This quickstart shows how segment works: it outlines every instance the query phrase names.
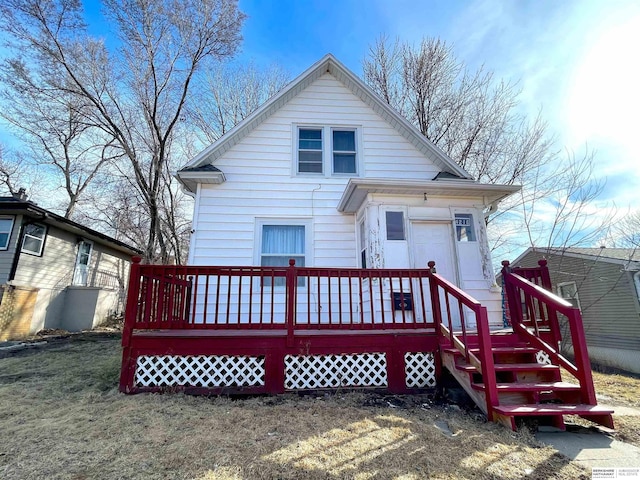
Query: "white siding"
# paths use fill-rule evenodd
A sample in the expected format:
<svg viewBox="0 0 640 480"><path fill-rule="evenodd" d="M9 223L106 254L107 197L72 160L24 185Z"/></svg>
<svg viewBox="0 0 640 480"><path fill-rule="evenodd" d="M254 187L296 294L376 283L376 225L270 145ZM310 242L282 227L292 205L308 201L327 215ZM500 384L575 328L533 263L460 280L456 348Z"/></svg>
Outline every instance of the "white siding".
<svg viewBox="0 0 640 480"><path fill-rule="evenodd" d="M249 265L254 263L254 238L256 217L312 219L311 229L313 252L307 259L309 266L333 266L352 267L357 265L357 258L354 215L339 214L336 208L348 181L348 177L315 176L295 176L295 125L344 126L357 127L360 133L361 176L372 178L392 178L431 179L440 171L377 114L331 75L325 74L289 102L215 162L215 166L224 172L227 181L220 185L201 185L198 194L196 231L192 237L190 263L198 265ZM330 142L325 140L324 149L330 148Z"/></svg>

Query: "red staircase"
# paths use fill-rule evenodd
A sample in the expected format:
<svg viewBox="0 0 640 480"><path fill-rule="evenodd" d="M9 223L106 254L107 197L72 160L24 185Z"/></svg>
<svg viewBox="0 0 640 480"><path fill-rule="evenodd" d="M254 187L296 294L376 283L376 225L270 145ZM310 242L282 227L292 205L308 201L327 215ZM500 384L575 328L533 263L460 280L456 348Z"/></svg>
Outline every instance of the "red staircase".
<svg viewBox="0 0 640 480"><path fill-rule="evenodd" d="M515 430L521 422L534 419L538 425L548 425L565 430L564 415L576 415L613 429L612 410L597 405L580 311L567 302L548 291L551 285L545 260L541 260L535 269L510 269L508 262L503 262L503 279L512 328L494 332L489 331L485 309L476 302L463 301L459 290L437 275L432 275L432 298L435 312L440 312L441 346L441 364L447 369L487 416L489 420L501 423ZM566 330L574 350L574 363L562 355L559 348L562 330ZM466 320L456 329L452 320L457 315ZM467 329L466 324L473 324L475 319L476 329Z"/></svg>

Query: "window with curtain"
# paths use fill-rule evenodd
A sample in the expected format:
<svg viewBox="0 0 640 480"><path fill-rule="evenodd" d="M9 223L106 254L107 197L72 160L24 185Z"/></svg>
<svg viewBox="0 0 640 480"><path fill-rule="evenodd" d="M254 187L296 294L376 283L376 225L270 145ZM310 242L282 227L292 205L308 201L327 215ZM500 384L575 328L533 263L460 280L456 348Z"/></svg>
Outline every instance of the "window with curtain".
<svg viewBox="0 0 640 480"><path fill-rule="evenodd" d="M340 174L356 174L356 156L355 131L351 130L333 130L333 173Z"/></svg>
<svg viewBox="0 0 640 480"><path fill-rule="evenodd" d="M289 259L295 259L296 266L302 267L305 266L305 225L272 225L264 224L262 228L261 259L261 266L289 266ZM275 286L285 286L285 278L275 278ZM271 286L271 278L264 278L264 286ZM298 285L300 286L304 285L304 279L300 277Z"/></svg>

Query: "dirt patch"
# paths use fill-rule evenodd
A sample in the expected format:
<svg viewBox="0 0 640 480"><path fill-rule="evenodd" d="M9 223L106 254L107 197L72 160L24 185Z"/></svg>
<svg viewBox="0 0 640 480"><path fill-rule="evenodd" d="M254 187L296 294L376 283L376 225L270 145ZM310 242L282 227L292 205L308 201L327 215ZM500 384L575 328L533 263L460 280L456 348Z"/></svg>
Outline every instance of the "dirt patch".
<svg viewBox="0 0 640 480"><path fill-rule="evenodd" d="M119 338L101 336L68 337L51 345L0 360L0 423L3 427L3 448L0 457L0 478L34 478L281 479L338 479L437 478L444 479L589 478L588 473L548 447L541 446L528 431L515 433L497 425L484 422L472 411L440 405L430 396L409 397L363 393L295 395L233 399L221 397L193 397L180 394L124 396L116 391L120 361Z"/></svg>

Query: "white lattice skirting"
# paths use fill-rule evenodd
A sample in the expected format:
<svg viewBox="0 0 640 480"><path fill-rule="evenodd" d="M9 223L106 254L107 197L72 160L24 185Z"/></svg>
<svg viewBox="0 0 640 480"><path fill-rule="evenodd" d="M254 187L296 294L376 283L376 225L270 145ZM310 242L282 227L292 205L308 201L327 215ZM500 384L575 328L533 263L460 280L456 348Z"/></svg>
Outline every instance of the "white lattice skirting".
<svg viewBox="0 0 640 480"><path fill-rule="evenodd" d="M434 387L436 384L436 368L434 356L433 352L423 353L419 352L415 353L406 352L404 356L405 366L405 383L408 388L417 388Z"/></svg>
<svg viewBox="0 0 640 480"><path fill-rule="evenodd" d="M238 387L265 386L265 374L264 357L236 356L166 356L140 356L137 360L135 379L135 385L141 387L170 387L181 386L204 387Z"/></svg>
<svg viewBox="0 0 640 480"><path fill-rule="evenodd" d="M351 387L382 387L387 386L387 365L385 353L365 353L363 354L338 355L295 356L291 355L285 356L285 389L290 390L305 389Z"/></svg>

